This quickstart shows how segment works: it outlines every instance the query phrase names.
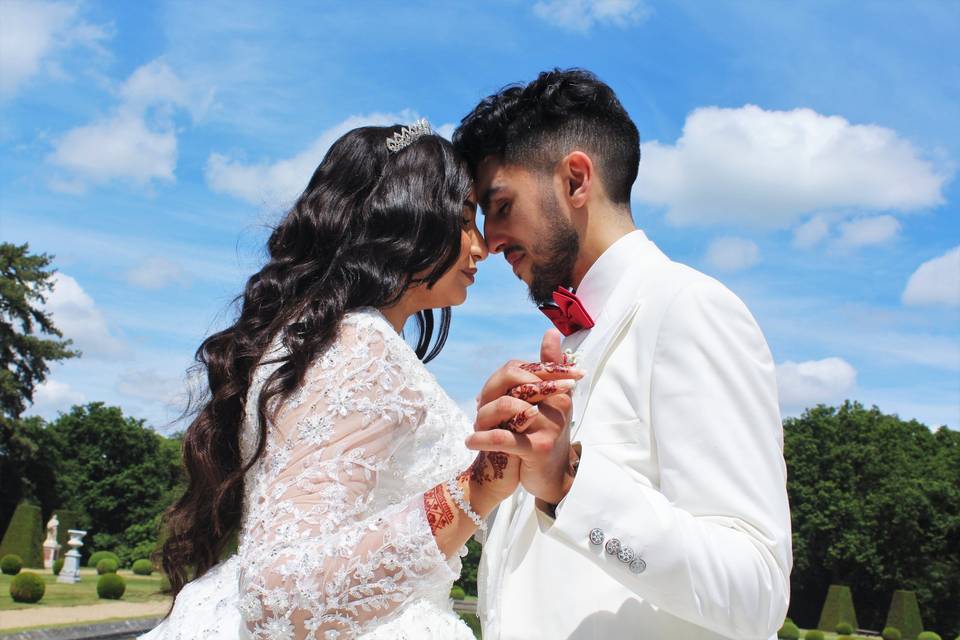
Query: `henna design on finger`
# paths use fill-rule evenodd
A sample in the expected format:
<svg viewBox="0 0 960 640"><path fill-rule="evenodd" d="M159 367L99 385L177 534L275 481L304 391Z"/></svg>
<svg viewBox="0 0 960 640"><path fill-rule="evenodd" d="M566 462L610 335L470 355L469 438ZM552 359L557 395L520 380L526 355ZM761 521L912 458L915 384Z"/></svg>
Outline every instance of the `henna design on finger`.
<svg viewBox="0 0 960 640"><path fill-rule="evenodd" d="M564 363L546 362L532 362L519 365L519 368L527 372L533 373L537 373L541 372L546 373L567 373L571 372L573 368L572 365Z"/></svg>
<svg viewBox="0 0 960 640"><path fill-rule="evenodd" d="M506 431L516 432L518 428L524 425L532 419L539 411L538 407L535 406L517 414L511 419L499 423L497 428L508 430Z"/></svg>
<svg viewBox="0 0 960 640"><path fill-rule="evenodd" d="M442 485L438 485L424 493L423 501L426 514L431 530L434 535L454 521L454 514L447 499L444 491Z"/></svg>
<svg viewBox="0 0 960 640"><path fill-rule="evenodd" d="M547 381L538 383L526 383L515 386L507 393L512 397L522 400L528 400L539 395L546 396L556 393L559 388L557 381Z"/></svg>

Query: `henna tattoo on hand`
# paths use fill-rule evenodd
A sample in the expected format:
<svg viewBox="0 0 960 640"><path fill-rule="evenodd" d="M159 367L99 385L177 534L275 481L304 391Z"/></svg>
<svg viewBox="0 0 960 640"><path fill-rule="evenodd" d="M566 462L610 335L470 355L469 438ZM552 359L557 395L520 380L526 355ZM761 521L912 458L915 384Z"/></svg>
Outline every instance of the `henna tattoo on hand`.
<svg viewBox="0 0 960 640"><path fill-rule="evenodd" d="M546 381L538 383L526 383L518 385L509 390L508 395L515 398L523 400L528 400L538 395L547 396L556 393L560 388L557 381Z"/></svg>
<svg viewBox="0 0 960 640"><path fill-rule="evenodd" d="M517 414L511 419L499 423L497 428L505 429L512 432L516 432L518 428L524 425L532 419L539 411L538 407L535 406Z"/></svg>
<svg viewBox="0 0 960 640"><path fill-rule="evenodd" d="M508 464L509 460L508 454L501 452L488 452L488 458L494 474L494 479L503 479L505 470Z"/></svg>
<svg viewBox="0 0 960 640"><path fill-rule="evenodd" d="M504 478L504 473L509 462L509 455L502 452L480 452L468 471L471 477L479 486L496 480L500 480ZM487 463L489 460L489 471Z"/></svg>
<svg viewBox="0 0 960 640"><path fill-rule="evenodd" d="M448 501L442 485L438 485L424 493L423 501L426 514L429 525L434 536L441 530L452 523L454 520L454 514Z"/></svg>
<svg viewBox="0 0 960 640"><path fill-rule="evenodd" d="M519 365L519 368L530 373L568 373L573 370L573 366L569 364L550 362L532 362Z"/></svg>

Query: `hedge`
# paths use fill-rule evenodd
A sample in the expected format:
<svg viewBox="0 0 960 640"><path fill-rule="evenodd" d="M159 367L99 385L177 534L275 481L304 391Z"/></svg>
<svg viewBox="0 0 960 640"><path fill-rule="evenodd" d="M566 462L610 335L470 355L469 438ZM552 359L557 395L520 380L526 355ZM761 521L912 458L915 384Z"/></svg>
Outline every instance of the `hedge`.
<svg viewBox="0 0 960 640"><path fill-rule="evenodd" d="M21 572L12 579L9 589L10 594L14 601L24 603L36 603L42 598L45 592L45 584L40 575L32 572Z"/></svg>
<svg viewBox="0 0 960 640"><path fill-rule="evenodd" d="M95 568L102 559L111 559L115 561L119 567L120 563L120 559L115 553L108 551L96 551L87 559L87 566Z"/></svg>
<svg viewBox="0 0 960 640"><path fill-rule="evenodd" d="M125 581L123 577L114 573L109 573L100 576L97 583L97 590L98 596L102 599L120 599L125 591Z"/></svg>
<svg viewBox="0 0 960 640"><path fill-rule="evenodd" d="M111 558L102 558L96 565L96 570L99 575L103 575L111 573L117 573L118 567L118 562Z"/></svg>
<svg viewBox="0 0 960 640"><path fill-rule="evenodd" d="M894 627L900 631L903 640L915 640L923 630L922 620L916 596L913 591L898 590L893 593L885 627Z"/></svg>
<svg viewBox="0 0 960 640"><path fill-rule="evenodd" d="M40 507L22 502L17 507L13 515L0 543L0 557L10 554L16 554L23 559L24 566L42 568L43 564L42 552L43 532L42 520Z"/></svg>
<svg viewBox="0 0 960 640"><path fill-rule="evenodd" d="M23 566L22 558L15 554L8 554L0 558L0 572L6 575L17 575L21 570Z"/></svg>
<svg viewBox="0 0 960 640"><path fill-rule="evenodd" d="M839 623L848 622L854 630L859 627L857 620L850 587L841 585L831 585L824 603L819 623L816 627L821 630L833 632Z"/></svg>

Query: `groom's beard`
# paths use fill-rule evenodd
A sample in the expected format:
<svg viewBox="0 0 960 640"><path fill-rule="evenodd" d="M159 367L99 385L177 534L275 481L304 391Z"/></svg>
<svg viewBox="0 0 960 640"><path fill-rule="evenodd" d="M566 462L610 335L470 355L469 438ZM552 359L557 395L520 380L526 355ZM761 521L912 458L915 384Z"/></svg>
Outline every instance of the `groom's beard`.
<svg viewBox="0 0 960 640"><path fill-rule="evenodd" d="M534 248L536 257L532 260L531 271L532 280L529 286L529 297L538 305L553 303L552 295L558 286L571 286L573 268L579 252L579 238L573 226L561 213L555 194L549 189L544 189L542 197L543 207L543 215L546 221L546 238Z"/></svg>

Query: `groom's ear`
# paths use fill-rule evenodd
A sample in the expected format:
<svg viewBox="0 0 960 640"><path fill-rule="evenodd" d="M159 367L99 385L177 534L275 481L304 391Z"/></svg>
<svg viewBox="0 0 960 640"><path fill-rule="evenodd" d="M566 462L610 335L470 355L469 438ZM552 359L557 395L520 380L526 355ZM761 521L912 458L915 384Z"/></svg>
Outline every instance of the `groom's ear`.
<svg viewBox="0 0 960 640"><path fill-rule="evenodd" d="M565 188L565 195L571 207L577 209L581 208L587 204L595 179L595 169L591 159L587 154L581 151L573 151L563 158L560 166L562 180Z"/></svg>

